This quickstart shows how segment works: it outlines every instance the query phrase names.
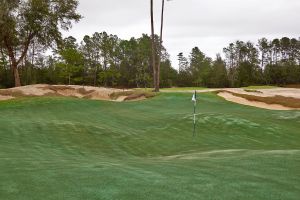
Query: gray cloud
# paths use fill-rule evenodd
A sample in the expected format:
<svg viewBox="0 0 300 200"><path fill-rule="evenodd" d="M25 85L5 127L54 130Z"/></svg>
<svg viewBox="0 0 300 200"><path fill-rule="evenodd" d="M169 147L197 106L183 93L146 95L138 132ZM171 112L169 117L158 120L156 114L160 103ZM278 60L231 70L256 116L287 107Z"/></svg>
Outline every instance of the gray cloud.
<svg viewBox="0 0 300 200"><path fill-rule="evenodd" d="M165 28L165 33L164 43L171 55L171 58L175 67L177 66L176 56L179 52L183 52L187 55L193 46L199 46L199 48L209 56L214 57L216 53L221 53L223 47L236 40L249 40L255 42L258 38L265 37L269 38L286 36L293 37L300 37L300 27L297 23L300 18L300 0L196 0L174 0L166 3ZM73 29L64 35L73 35L80 41L84 35L104 31L117 35L122 38L127 39L133 36L138 37L143 33L150 33L149 0L80 0L79 12L85 17L78 24L74 24ZM159 29L160 0L154 0L155 4L156 18L156 32L159 33Z"/></svg>

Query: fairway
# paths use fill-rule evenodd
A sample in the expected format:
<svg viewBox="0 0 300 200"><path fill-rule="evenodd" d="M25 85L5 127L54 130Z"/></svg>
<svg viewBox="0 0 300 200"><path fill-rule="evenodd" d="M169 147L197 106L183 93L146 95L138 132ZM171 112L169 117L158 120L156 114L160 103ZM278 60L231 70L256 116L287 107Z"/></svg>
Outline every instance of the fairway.
<svg viewBox="0 0 300 200"><path fill-rule="evenodd" d="M26 98L0 102L0 200L74 200L145 199L154 200L158 199L169 200L210 200L254 200L281 199L298 200L300 196L300 111L272 111L245 106L227 102L215 94L209 93L199 94L197 113L197 136L192 138L193 124L193 105L190 94L163 93L151 99L137 102L125 102L121 103L60 97Z"/></svg>

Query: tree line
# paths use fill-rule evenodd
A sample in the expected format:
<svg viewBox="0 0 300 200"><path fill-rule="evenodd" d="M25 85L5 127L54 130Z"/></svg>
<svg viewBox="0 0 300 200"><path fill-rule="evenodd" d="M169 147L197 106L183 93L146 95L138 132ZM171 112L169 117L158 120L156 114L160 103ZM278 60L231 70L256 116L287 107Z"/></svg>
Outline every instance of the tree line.
<svg viewBox="0 0 300 200"><path fill-rule="evenodd" d="M86 35L81 42L77 42L75 38L71 36L64 39L58 47L54 49L52 55L46 55L44 46L38 43L33 43L29 45L28 52L20 64L19 68L21 84L24 85L41 83L52 84L73 84L112 87L132 88L133 87L143 88L154 87L153 83L152 42L151 36L144 34L139 38L132 38L128 40L122 40L117 36L103 32L99 33L97 32L90 36ZM280 39L268 40L265 38L260 39L256 45L250 42L237 41L228 45L223 51L225 56L223 59L219 53L215 59L208 57L197 47L193 48L187 58L181 53L178 54L179 70L174 70L167 51L164 46L160 47L160 37L156 35L155 38L157 49L156 55L160 54L158 48L162 48L160 74L160 87L172 87L177 86L186 87L190 86L213 87L221 88L224 87L240 87L244 86L266 84L283 86L289 84L300 84L300 40L292 38L284 37ZM1 87L12 87L14 84L14 77L12 72L11 61L4 48L0 48L0 83Z"/></svg>
<svg viewBox="0 0 300 200"><path fill-rule="evenodd" d="M21 84L24 85L41 83L54 84L73 84L112 87L124 87L128 88L135 87L153 87L153 72L151 46L151 37L145 34L138 38L132 38L128 40L123 40L114 35L103 32L99 33L97 32L90 36L86 35L81 42L78 43L75 38L71 36L64 39L60 45L49 55L44 54L47 49L37 43L32 43L28 48L28 52L18 67L20 76ZM161 56L160 85L164 87L176 86L176 82L177 71L172 68L168 53L163 46ZM14 77L12 76L9 57L5 53L5 49L1 48L0 79L0 83L2 87L12 87L14 84ZM156 46L160 45L158 36L155 36ZM159 53L159 48L157 48L157 56Z"/></svg>
<svg viewBox="0 0 300 200"><path fill-rule="evenodd" d="M284 37L283 38L270 40L265 38L259 39L257 45L251 42L237 41L224 48L223 52L225 56L224 60L218 53L215 60L208 57L197 47L193 48L187 59L181 52L178 56L179 63L178 86L194 86L217 87L239 87L264 84L282 86L290 84L300 84L300 39Z"/></svg>
<svg viewBox="0 0 300 200"><path fill-rule="evenodd" d="M181 52L178 56L179 66L178 71L173 68L167 51L163 45L162 37L164 9L164 0L162 2L161 24L160 37L154 33L153 6L153 0L150 1L151 13L151 36L144 34L139 38L132 38L127 41L105 32L97 32L92 35L84 37L82 41L76 41L75 37L62 38L61 30L69 30L74 22L78 22L82 17L77 11L78 0L0 0L0 87L4 88L16 86L41 83L54 84L73 84L115 87L154 87L157 92L159 87L188 86L219 87L236 87L260 84L266 84L283 85L300 83L300 39L284 37L280 39L268 40L264 38L260 39L257 44L251 42L237 41L228 45L223 51L225 56L217 55L215 59L209 58L196 46L186 58ZM48 55L51 48L52 53Z"/></svg>

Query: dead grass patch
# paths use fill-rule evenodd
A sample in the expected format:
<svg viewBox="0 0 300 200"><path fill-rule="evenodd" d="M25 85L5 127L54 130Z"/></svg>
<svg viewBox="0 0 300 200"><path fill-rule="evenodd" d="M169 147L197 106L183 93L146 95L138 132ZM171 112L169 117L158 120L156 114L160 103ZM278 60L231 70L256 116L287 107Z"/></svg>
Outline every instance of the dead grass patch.
<svg viewBox="0 0 300 200"><path fill-rule="evenodd" d="M63 86L57 86L50 85L46 86L40 87L41 89L46 90L48 89L53 91L55 92L67 90L75 90L75 89L69 86L65 86L61 85Z"/></svg>
<svg viewBox="0 0 300 200"><path fill-rule="evenodd" d="M0 95L4 96L19 97L23 97L27 95L24 95L21 91L15 90L0 90Z"/></svg>
<svg viewBox="0 0 300 200"><path fill-rule="evenodd" d="M49 92L47 93L46 93L42 96L53 97L62 97L64 96L58 93L55 93Z"/></svg>
<svg viewBox="0 0 300 200"><path fill-rule="evenodd" d="M282 86L285 88L300 88L300 84L289 84L291 85Z"/></svg>
<svg viewBox="0 0 300 200"><path fill-rule="evenodd" d="M80 94L85 96L90 94L96 91L94 90L87 90L84 88L81 88L77 89L77 92L80 93Z"/></svg>
<svg viewBox="0 0 300 200"><path fill-rule="evenodd" d="M5 96L12 96L12 91L10 90L0 90L0 95Z"/></svg>
<svg viewBox="0 0 300 200"><path fill-rule="evenodd" d="M249 89L244 89L245 92L249 92L258 93L262 94L263 92L257 90Z"/></svg>

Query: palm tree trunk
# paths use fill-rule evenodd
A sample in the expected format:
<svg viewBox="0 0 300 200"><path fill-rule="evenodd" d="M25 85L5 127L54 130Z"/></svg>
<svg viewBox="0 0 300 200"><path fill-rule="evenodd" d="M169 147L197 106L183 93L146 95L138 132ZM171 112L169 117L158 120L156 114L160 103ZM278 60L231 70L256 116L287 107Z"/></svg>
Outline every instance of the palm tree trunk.
<svg viewBox="0 0 300 200"><path fill-rule="evenodd" d="M159 92L157 90L157 77L156 60L156 47L155 43L154 26L154 22L153 5L153 0L150 0L150 3L151 7L150 5L151 21L151 32L152 48L152 61L153 73L153 77L155 92Z"/></svg>
<svg viewBox="0 0 300 200"><path fill-rule="evenodd" d="M159 57L157 71L157 88L158 86L157 90L159 91L160 85L160 69L161 63L162 51L163 35L164 19L164 14L165 0L162 0L162 4L161 19L161 23L160 36L159 53Z"/></svg>

